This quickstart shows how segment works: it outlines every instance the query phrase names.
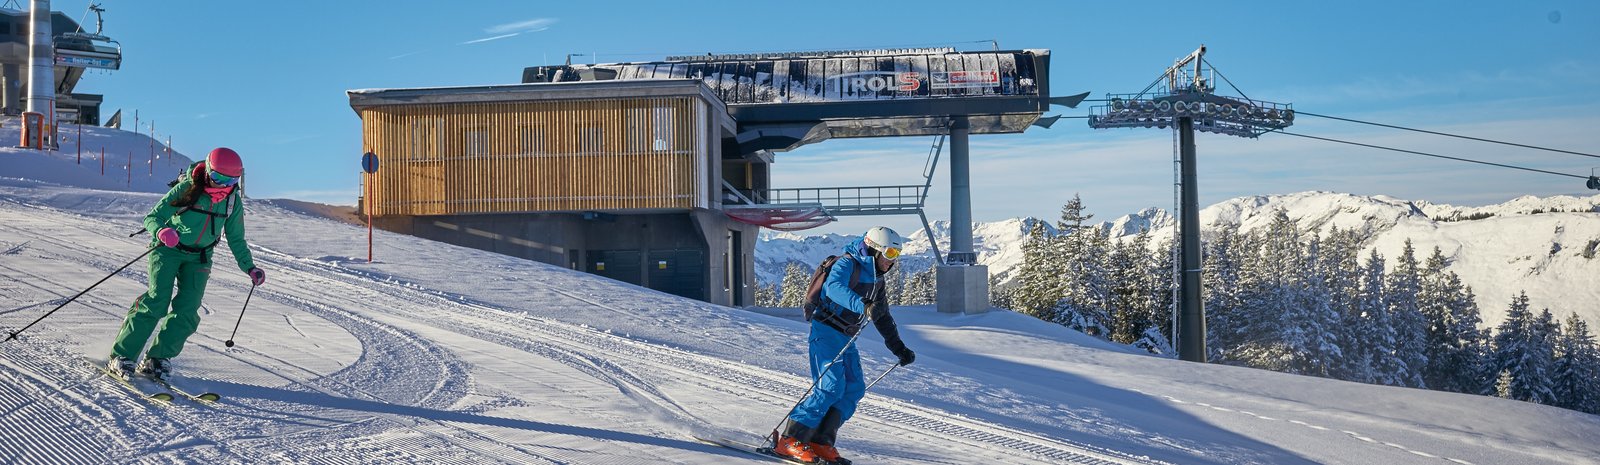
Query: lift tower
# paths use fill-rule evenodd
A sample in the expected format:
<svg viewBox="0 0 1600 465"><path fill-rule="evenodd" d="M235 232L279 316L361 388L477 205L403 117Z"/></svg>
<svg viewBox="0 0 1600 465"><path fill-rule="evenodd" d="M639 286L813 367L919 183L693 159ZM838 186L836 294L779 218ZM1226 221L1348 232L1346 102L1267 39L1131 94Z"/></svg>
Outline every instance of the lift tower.
<svg viewBox="0 0 1600 465"><path fill-rule="evenodd" d="M1175 61L1156 81L1138 94L1108 94L1107 105L1093 107L1088 122L1092 128L1174 128L1177 141L1175 157L1180 218L1180 257L1176 272L1180 274L1174 335L1180 359L1202 363L1206 360L1205 323L1201 291L1201 250L1199 238L1198 201L1196 179L1195 130L1254 139L1265 132L1286 128L1292 124L1294 115L1290 105L1250 99L1229 82L1239 97L1215 95L1214 77L1226 79L1204 60L1206 49L1203 44L1194 52ZM1165 91L1150 92L1164 82Z"/></svg>

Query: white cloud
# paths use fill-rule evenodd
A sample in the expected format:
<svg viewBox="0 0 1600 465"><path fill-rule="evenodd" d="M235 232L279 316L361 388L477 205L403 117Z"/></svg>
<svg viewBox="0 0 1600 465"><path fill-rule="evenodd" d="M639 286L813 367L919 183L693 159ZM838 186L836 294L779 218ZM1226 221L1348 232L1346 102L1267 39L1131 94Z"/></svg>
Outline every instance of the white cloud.
<svg viewBox="0 0 1600 465"><path fill-rule="evenodd" d="M420 50L416 51L402 54L389 57L390 60L393 60L402 58L407 57L418 54L424 52Z"/></svg>
<svg viewBox="0 0 1600 465"><path fill-rule="evenodd" d="M460 45L467 45L480 43L492 41L516 36L521 33L511 33L467 41L460 43Z"/></svg>
<svg viewBox="0 0 1600 465"><path fill-rule="evenodd" d="M497 25L486 28L484 32L491 34L501 34L531 32L539 32L547 29L558 20L554 18L535 18L527 20Z"/></svg>

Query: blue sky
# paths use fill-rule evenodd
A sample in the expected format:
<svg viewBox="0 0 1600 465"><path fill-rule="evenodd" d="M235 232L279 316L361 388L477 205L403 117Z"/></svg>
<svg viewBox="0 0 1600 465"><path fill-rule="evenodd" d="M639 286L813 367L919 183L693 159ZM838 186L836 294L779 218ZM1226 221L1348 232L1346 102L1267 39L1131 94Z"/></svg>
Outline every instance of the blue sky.
<svg viewBox="0 0 1600 465"><path fill-rule="evenodd" d="M136 110L183 153L194 155L222 145L239 150L249 166L253 195L353 205L359 180L360 128L343 91L351 89L515 83L525 66L560 62L570 52L578 62L648 61L679 54L932 46L987 50L994 39L1002 49L1051 49L1053 92L1137 93L1175 59L1205 43L1209 60L1252 98L1292 103L1300 110L1600 154L1600 13L1600 3L1590 1L1252 2L921 2L914 3L409 1L251 2L106 0L106 33L123 43L126 62L120 71L89 74L77 91L106 94L104 112ZM1497 203L1522 195L1593 194L1577 179L1492 168L1277 135L1250 140L1201 133L1198 139L1201 202L1205 205L1238 196L1326 190L1468 205ZM1052 129L973 138L973 197L977 222L1024 216L1053 217L1076 192L1100 219L1172 204L1172 134L1162 130L1092 130L1080 119L1064 119ZM931 138L829 141L777 156L775 186L918 184ZM1525 150L1301 117L1295 132L1587 175L1600 159ZM921 225L905 217L850 218L819 230L849 234L881 222L907 233ZM941 164L930 200L929 219L949 218L947 164ZM52 7L80 18L87 2L57 0ZM1052 112L1072 116L1087 115L1086 107Z"/></svg>

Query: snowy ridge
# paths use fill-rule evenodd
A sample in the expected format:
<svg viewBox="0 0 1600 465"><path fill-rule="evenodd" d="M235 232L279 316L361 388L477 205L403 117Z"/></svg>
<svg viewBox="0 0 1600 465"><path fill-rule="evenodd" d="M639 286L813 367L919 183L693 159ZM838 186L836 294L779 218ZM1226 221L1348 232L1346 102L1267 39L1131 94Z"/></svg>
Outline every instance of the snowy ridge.
<svg viewBox="0 0 1600 465"><path fill-rule="evenodd" d="M1486 325L1498 324L1513 294L1526 289L1536 308L1549 308L1558 314L1576 313L1589 321L1600 321L1600 287L1586 281L1600 266L1600 196L1520 197L1501 204L1478 207L1462 207L1385 197L1325 192L1306 192L1290 194L1238 197L1203 208L1199 216L1205 230L1221 224L1236 224L1245 233L1270 224L1274 210L1282 209L1303 228L1325 234L1333 228L1359 230L1369 236L1362 256L1374 248L1393 264L1408 237L1422 259L1437 245L1451 261L1447 271L1456 272L1477 294ZM1034 217L977 224L973 238L980 252L979 263L990 266L990 274L1001 277L1001 285L1009 285L1010 271L1022 263L1021 248ZM767 241L758 242L759 280L769 284L781 279L782 267L770 268L765 264L797 261L814 264L838 249L833 244L846 240L834 235L825 241L789 233L783 237L783 247L770 247ZM1148 227L1156 244L1173 237L1176 219L1166 210L1151 208L1093 225L1115 238L1129 237ZM908 270L932 262L925 232L908 233L907 255L921 258L907 263ZM943 250L948 250L948 223L940 221L933 228ZM1045 223L1047 235L1057 232L1051 223ZM1438 221L1434 218L1461 218L1456 221Z"/></svg>

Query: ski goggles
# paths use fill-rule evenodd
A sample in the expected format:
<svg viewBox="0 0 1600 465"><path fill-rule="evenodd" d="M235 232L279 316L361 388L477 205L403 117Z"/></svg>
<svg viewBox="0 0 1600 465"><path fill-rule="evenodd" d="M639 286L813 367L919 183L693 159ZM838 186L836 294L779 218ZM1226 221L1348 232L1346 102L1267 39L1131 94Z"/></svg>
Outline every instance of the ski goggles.
<svg viewBox="0 0 1600 465"><path fill-rule="evenodd" d="M214 170L208 170L211 181L216 185L225 187L232 186L239 181L239 177L231 176L226 175Z"/></svg>
<svg viewBox="0 0 1600 465"><path fill-rule="evenodd" d="M891 260L897 260L901 253L901 249L897 247L889 247L884 250L882 254L884 258Z"/></svg>

